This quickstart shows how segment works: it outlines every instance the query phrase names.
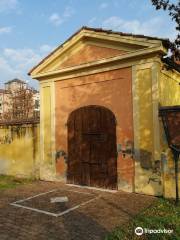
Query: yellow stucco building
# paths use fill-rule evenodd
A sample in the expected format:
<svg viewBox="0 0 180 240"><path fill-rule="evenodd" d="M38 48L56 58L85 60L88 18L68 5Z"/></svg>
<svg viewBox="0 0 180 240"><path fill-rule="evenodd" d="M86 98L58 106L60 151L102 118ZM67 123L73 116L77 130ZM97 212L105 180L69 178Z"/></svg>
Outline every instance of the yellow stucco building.
<svg viewBox="0 0 180 240"><path fill-rule="evenodd" d="M167 145L161 121L159 117L159 106L167 106L180 105L180 68L176 63L168 69L169 64L161 59L167 54L169 41L165 39L123 33L83 27L64 43L57 48L30 71L30 77L39 80L41 101L40 146L40 178L46 180L58 180L75 184L114 189L120 189L126 191L153 195L157 196L174 197L175 192L173 159Z"/></svg>

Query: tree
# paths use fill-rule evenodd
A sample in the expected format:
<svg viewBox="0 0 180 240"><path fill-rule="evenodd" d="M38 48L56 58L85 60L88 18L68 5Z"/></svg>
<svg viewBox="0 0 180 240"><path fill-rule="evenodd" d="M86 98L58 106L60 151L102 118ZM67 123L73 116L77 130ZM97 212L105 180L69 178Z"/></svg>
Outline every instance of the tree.
<svg viewBox="0 0 180 240"><path fill-rule="evenodd" d="M34 105L33 100L33 91L30 89L20 89L20 90L13 93L12 96L12 102L11 100L12 108L12 119L16 120L23 119L27 119L33 116Z"/></svg>
<svg viewBox="0 0 180 240"><path fill-rule="evenodd" d="M156 7L156 10L158 10L162 9L166 11L168 11L170 18L171 16L172 21L175 21L176 25L175 29L178 31L176 38L174 41L175 42L170 42L170 46L169 47L172 53L172 58L174 58L179 61L180 61L180 0L177 0L177 3L172 3L168 0L151 0L152 4Z"/></svg>
<svg viewBox="0 0 180 240"><path fill-rule="evenodd" d="M37 107L38 109L39 107L36 101L34 101L34 98L35 90L30 88L21 88L15 91L9 91L7 95L6 93L6 97L7 101L5 102L4 100L3 104L6 105L4 108L5 109L1 117L0 116L0 120L8 121L15 120L26 120L34 118L36 119L39 118L39 111L36 111Z"/></svg>

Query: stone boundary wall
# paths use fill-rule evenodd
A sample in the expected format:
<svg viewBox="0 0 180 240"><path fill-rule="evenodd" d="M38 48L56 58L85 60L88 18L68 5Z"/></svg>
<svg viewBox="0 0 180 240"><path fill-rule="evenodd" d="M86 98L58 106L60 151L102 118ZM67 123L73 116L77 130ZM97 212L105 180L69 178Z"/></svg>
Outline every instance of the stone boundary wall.
<svg viewBox="0 0 180 240"><path fill-rule="evenodd" d="M16 176L16 177L35 178L39 178L39 163L40 159L39 154L39 145L40 139L39 131L40 127L39 124L39 120L24 120L20 121L0 122L0 174Z"/></svg>

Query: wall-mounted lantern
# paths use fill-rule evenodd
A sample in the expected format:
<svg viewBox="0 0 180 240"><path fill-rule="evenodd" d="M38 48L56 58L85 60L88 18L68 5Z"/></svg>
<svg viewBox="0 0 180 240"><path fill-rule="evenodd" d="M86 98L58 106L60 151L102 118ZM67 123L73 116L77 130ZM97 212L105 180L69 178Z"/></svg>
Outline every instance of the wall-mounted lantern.
<svg viewBox="0 0 180 240"><path fill-rule="evenodd" d="M175 174L176 194L176 203L177 205L179 200L178 183L178 164L180 152L180 106L169 106L165 107L160 107L159 112L159 114L162 118L162 120L166 136L169 148L171 149L174 157L175 165Z"/></svg>

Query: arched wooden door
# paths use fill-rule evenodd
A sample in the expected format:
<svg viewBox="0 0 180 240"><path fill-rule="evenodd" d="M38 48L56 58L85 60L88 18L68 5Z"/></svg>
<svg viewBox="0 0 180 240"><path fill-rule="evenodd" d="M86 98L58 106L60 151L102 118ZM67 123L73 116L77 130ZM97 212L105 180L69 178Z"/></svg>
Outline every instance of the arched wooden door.
<svg viewBox="0 0 180 240"><path fill-rule="evenodd" d="M116 139L116 122L114 114L108 109L104 107L91 105L80 108L72 112L69 117L68 122L68 160L67 179L68 183L97 187L113 189L117 189L117 162Z"/></svg>

